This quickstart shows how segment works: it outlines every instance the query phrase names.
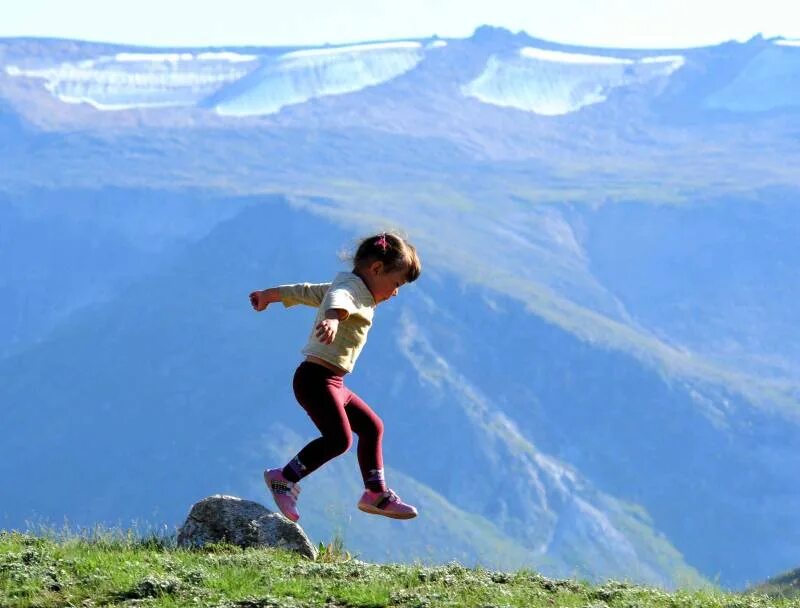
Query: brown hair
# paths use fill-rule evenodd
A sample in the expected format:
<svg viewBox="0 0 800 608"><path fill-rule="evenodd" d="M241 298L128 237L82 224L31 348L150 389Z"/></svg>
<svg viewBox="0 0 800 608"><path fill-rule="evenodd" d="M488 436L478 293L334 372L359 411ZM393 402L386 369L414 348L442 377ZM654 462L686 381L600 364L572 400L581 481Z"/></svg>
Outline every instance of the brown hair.
<svg viewBox="0 0 800 608"><path fill-rule="evenodd" d="M354 256L353 263L357 267L377 261L383 262L385 271L390 272L406 268L406 282L410 283L416 280L421 274L421 263L415 247L403 238L393 233L383 233L362 239Z"/></svg>

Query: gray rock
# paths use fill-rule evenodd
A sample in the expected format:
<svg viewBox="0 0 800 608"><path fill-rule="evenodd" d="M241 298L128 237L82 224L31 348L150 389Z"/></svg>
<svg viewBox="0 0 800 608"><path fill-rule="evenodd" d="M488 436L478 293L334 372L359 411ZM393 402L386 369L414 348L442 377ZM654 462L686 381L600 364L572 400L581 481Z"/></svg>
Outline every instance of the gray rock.
<svg viewBox="0 0 800 608"><path fill-rule="evenodd" d="M183 547L202 546L209 543L226 542L243 547L278 547L292 550L312 559L316 559L317 551L300 526L290 521L281 515L270 511L258 503L232 496L215 495L203 499L193 505L185 522L178 531L177 544Z"/></svg>

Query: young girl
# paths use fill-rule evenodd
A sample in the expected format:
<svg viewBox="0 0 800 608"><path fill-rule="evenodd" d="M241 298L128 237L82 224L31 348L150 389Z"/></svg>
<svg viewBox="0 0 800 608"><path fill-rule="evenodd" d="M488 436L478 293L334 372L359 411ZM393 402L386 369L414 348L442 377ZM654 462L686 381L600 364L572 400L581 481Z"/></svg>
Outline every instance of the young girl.
<svg viewBox="0 0 800 608"><path fill-rule="evenodd" d="M398 519L410 519L418 514L414 506L405 503L387 486L384 479L382 445L383 422L366 403L344 385L344 376L351 371L366 341L376 306L395 296L400 287L417 279L421 271L421 264L414 247L396 234L384 233L363 239L355 254L353 272L340 272L331 283L284 285L250 293L250 301L256 311L263 311L271 303L282 302L285 307L302 304L319 308L311 332L303 352L305 359L295 371L293 383L294 394L322 435L309 443L283 468L266 469L264 479L282 513L293 522L299 519L296 503L300 489L298 482L328 461L348 450L352 443L352 432L358 435L357 454L365 489L358 503L359 510Z"/></svg>

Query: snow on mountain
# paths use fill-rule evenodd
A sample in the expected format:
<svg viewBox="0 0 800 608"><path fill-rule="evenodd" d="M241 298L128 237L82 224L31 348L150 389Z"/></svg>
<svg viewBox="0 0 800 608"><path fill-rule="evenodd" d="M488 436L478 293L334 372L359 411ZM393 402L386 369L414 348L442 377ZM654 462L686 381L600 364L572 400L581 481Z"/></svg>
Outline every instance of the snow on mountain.
<svg viewBox="0 0 800 608"><path fill-rule="evenodd" d="M411 71L429 56L441 53L453 58L446 66L458 65L460 49L441 39L417 41L392 41L300 49L288 52L270 48L254 53L190 50L177 52L163 51L94 50L95 54L61 59L14 61L4 66L5 76L41 82L48 92L65 103L87 103L99 110L169 107L202 107L223 116L240 117L276 114L283 108L322 97L350 93L387 82ZM441 78L458 78L462 94L485 103L550 116L564 115L607 100L614 90L635 85L656 87L685 64L691 52L638 57L624 56L626 52L595 51L587 52L547 50L514 40L514 49L485 55L482 73L472 80L450 74ZM800 40L778 39L755 49L756 54L721 88L696 102L707 109L741 112L757 112L800 105Z"/></svg>
<svg viewBox="0 0 800 608"><path fill-rule="evenodd" d="M259 56L227 52L203 52L195 54L187 53L123 53L75 62L68 62L48 67L26 68L10 65L5 68L9 76L43 79L45 88L66 103L88 103L100 110L116 110L132 108L193 105L226 84L240 79L258 66Z"/></svg>
<svg viewBox="0 0 800 608"><path fill-rule="evenodd" d="M659 56L634 59L553 51L530 47L525 47L509 57L494 55L490 57L484 70L476 79L461 88L463 93L486 103L528 111L543 115L561 115L576 111L585 106L605 101L612 90L621 87L644 83L660 77L668 76L684 65L684 57L677 55Z"/></svg>
<svg viewBox="0 0 800 608"><path fill-rule="evenodd" d="M349 93L388 81L414 68L424 57L423 45L418 42L390 42L296 51L284 54L269 62L229 94L223 94L222 98L214 107L219 114L230 116L264 115L276 113L284 107L305 102L316 97Z"/></svg>
<svg viewBox="0 0 800 608"><path fill-rule="evenodd" d="M737 112L758 112L800 105L800 40L779 40L763 50L750 60L738 74L727 85L710 96L705 101L705 107L712 109L719 109Z"/></svg>
<svg viewBox="0 0 800 608"><path fill-rule="evenodd" d="M203 105L225 116L270 115L287 106L304 102L317 97L354 92L388 81L411 70L423 59L426 52L447 47L446 41L436 40L425 45L412 41L387 42L298 50L271 57L230 52L124 53L42 67L5 66L8 76L42 79L47 90L62 101L69 103L87 103L100 110L116 110L134 108Z"/></svg>

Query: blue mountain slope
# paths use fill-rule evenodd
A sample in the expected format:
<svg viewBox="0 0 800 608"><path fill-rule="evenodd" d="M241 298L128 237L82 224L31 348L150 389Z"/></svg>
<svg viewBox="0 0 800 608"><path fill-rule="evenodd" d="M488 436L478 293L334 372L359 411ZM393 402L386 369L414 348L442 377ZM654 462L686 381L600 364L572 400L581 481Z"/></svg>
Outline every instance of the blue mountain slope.
<svg viewBox="0 0 800 608"><path fill-rule="evenodd" d="M761 563L784 564L790 552L786 535L769 536L775 525L791 531L793 523L776 512L753 522L747 497L768 494L787 481L774 459L792 460L792 432L717 388L688 385L661 377L625 355L596 349L533 317L517 303L482 289L463 287L433 262L420 283L407 288L399 300L380 308L368 350L349 384L379 409L387 424L386 461L459 508L495 522L480 538L515 539L522 554L554 573L578 571L587 576L631 576L668 585L693 577L680 557L650 527L663 531L694 566L735 580ZM178 523L189 503L215 491L257 495L258 475L268 459L285 458L314 433L291 394L289 383L312 311L272 309L258 315L249 310L246 295L254 287L299 280L324 281L338 268L334 253L350 237L327 222L275 202L250 209L187 251L182 260L108 304L75 317L41 346L3 364L2 402L11 404L4 427L15 431L3 440L4 462L26 462L3 473L16 481L5 519L16 525L33 514L85 523L134 519ZM323 538L336 531L326 510L353 502L351 495L314 497L304 494L311 531ZM356 529L347 532L356 549L370 547ZM774 455L757 448L767 435L777 451ZM644 518L625 504L644 506L654 519ZM439 547L433 556L446 560L448 547ZM733 562L718 562L720 546ZM401 542L397 550L406 558L409 548ZM756 538L764 554L752 550Z"/></svg>
<svg viewBox="0 0 800 608"><path fill-rule="evenodd" d="M173 257L182 247L206 234L214 224L233 214L235 210L216 197L197 192L173 193L109 188L91 191L35 189L22 194L0 194L0 255L5 261L0 289L0 357L24 348L31 342L41 338L62 320L82 307L113 298L116 292L136 278L147 274Z"/></svg>
<svg viewBox="0 0 800 608"><path fill-rule="evenodd" d="M709 576L746 577L759 564L775 560L792 563L791 541L766 548L763 540L781 529L795 539L793 516L764 495L776 492L794 505L800 497L783 492L791 484L797 461L798 429L779 416L767 415L720 387L657 374L627 355L597 349L589 343L567 337L561 330L531 316L519 304L468 289L440 299L450 304L442 314L444 322L429 329L429 339L440 346L437 352L460 377L472 379L541 451L573 465L598 488L632 504L644 505L655 526L671 539L690 563ZM484 297L493 303L494 314L474 313ZM724 553L730 561L719 561ZM756 509L762 517L752 518ZM449 398L446 389L440 399Z"/></svg>
<svg viewBox="0 0 800 608"><path fill-rule="evenodd" d="M42 345L5 363L1 374L11 380L2 387L2 402L11 404L4 427L15 431L3 441L3 452L26 464L3 472L17 481L4 516L14 526L33 514L60 520L62 515L77 523L134 519L178 523L192 501L215 492L251 493L267 458L285 460L313 432L290 392L290 380L312 311L270 310L258 316L249 310L246 295L253 287L294 280L325 280L337 267L331 252L346 238L328 223L274 203L247 211L189 250L183 260L155 278L125 290L125 296L74 318ZM424 286L412 287L407 303L377 311L386 328L376 331L369 349L377 355L353 378L352 385L379 409L387 422L387 461L410 492L421 492L431 513L390 553L374 557L409 558L444 512L463 513L463 521L449 520L452 545L443 536L434 550L417 557L445 561L455 555L488 564L532 564L551 573L598 577L627 575L662 585L701 581L668 543L636 520L619 501L599 491L568 465L540 451L487 394L481 377L442 374L433 339L435 332L424 322L430 296ZM349 492L305 497L310 530L320 535L334 532L327 509L354 501ZM369 532L350 531L352 547L369 556ZM588 542L597 556L586 562L579 554ZM502 461L510 470L496 471Z"/></svg>
<svg viewBox="0 0 800 608"><path fill-rule="evenodd" d="M800 250L793 237L800 223L800 192L777 189L770 192L751 193L751 200L730 197L720 200L699 200L690 206L645 206L633 203L604 207L581 216L586 235L584 243L593 273L601 283L618 296L631 316L666 339L733 367L764 377L800 379L800 345L790 337L800 322L800 311L785 304L800 298Z"/></svg>

